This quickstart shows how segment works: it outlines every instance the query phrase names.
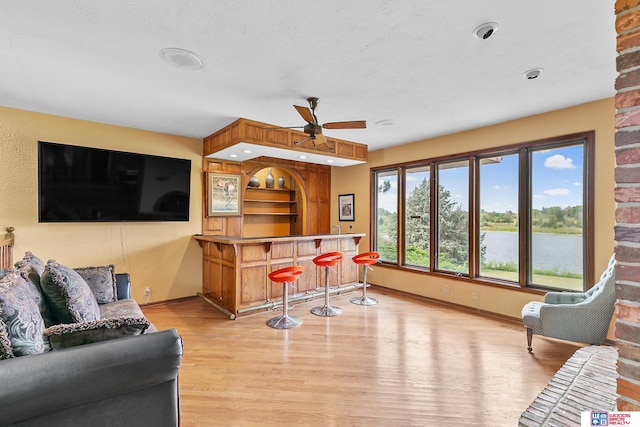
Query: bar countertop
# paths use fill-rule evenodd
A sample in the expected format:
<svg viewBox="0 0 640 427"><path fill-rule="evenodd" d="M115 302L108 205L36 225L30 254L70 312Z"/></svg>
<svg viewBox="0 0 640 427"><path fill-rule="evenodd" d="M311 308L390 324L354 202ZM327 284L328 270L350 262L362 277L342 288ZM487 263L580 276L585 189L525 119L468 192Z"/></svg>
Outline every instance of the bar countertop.
<svg viewBox="0 0 640 427"><path fill-rule="evenodd" d="M193 236L194 239L199 241L212 242L226 244L242 244L265 243L269 243L281 241L288 241L323 240L336 239L353 238L358 240L367 234L363 233L343 233L341 234L328 234L306 235L279 236L263 237L246 237L217 235L207 235L197 234Z"/></svg>

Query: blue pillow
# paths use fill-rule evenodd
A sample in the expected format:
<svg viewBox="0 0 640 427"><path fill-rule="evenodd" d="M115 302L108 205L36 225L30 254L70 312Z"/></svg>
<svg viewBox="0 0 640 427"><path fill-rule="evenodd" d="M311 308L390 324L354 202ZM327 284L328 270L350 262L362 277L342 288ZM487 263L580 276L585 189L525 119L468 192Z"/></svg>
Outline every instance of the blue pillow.
<svg viewBox="0 0 640 427"><path fill-rule="evenodd" d="M0 358L4 359L12 357L44 353L48 348L43 338L44 322L37 303L34 292L21 274L15 270L11 270L0 281Z"/></svg>
<svg viewBox="0 0 640 427"><path fill-rule="evenodd" d="M45 267L44 272L41 278L41 286L49 302L49 307L59 323L76 323L92 321L100 319L100 310L96 299L85 280L74 270L59 264L52 260L50 260Z"/></svg>

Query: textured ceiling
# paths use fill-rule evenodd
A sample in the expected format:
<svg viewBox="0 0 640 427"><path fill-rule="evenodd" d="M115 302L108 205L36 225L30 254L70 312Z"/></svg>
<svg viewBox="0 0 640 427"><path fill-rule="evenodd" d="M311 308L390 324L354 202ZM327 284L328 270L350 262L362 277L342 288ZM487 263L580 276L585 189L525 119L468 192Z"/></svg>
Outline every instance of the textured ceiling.
<svg viewBox="0 0 640 427"><path fill-rule="evenodd" d="M288 127L305 124L292 105L306 105L305 97L320 97L317 113L320 122L367 119L367 130L325 130L326 135L367 144L371 150L491 124L613 96L615 76L615 35L613 1L593 0L483 0L444 1L424 0L172 0L121 0L99 1L0 0L0 105L82 119L199 138L206 136L240 117ZM201 70L176 69L161 60L159 52L170 46L194 51L205 60ZM472 36L474 28L488 21L498 22L498 31L486 41ZM522 76L527 70L539 67L544 69L540 77L529 81ZM379 126L374 123L393 119L394 126Z"/></svg>

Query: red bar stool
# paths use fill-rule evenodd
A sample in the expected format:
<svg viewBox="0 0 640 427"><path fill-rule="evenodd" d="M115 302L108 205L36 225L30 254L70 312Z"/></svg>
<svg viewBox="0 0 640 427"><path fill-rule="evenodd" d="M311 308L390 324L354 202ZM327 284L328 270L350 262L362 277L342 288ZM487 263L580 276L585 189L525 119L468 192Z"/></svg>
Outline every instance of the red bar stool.
<svg viewBox="0 0 640 427"><path fill-rule="evenodd" d="M268 326L277 329L287 329L296 327L302 325L302 319L288 315L288 285L298 279L303 272L303 268L298 266L292 266L272 271L268 276L272 281L284 284L283 285L283 314L279 316L270 319L266 322Z"/></svg>
<svg viewBox="0 0 640 427"><path fill-rule="evenodd" d="M376 299L367 297L366 293L367 283L366 279L367 275L367 269L373 269L369 266L376 263L380 256L378 252L367 252L356 255L352 258L353 262L359 265L363 265L363 293L361 297L355 297L350 299L350 302L360 305L374 305L379 303Z"/></svg>
<svg viewBox="0 0 640 427"><path fill-rule="evenodd" d="M329 253L321 254L313 259L313 263L318 266L325 267L325 302L324 306L318 306L311 309L311 313L319 316L328 317L339 315L343 311L338 307L329 306L329 274L331 267L337 264L343 259L343 252L327 252Z"/></svg>

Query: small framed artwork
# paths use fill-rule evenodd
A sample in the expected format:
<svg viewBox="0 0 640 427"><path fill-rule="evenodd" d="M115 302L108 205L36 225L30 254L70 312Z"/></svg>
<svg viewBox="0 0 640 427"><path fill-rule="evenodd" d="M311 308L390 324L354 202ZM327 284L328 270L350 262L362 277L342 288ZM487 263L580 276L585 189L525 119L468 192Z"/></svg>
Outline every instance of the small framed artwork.
<svg viewBox="0 0 640 427"><path fill-rule="evenodd" d="M339 217L339 221L355 221L354 210L354 194L343 194L338 196Z"/></svg>
<svg viewBox="0 0 640 427"><path fill-rule="evenodd" d="M238 216L242 215L242 203L240 199L241 195L242 174L234 174L206 172L207 217L224 216Z"/></svg>

